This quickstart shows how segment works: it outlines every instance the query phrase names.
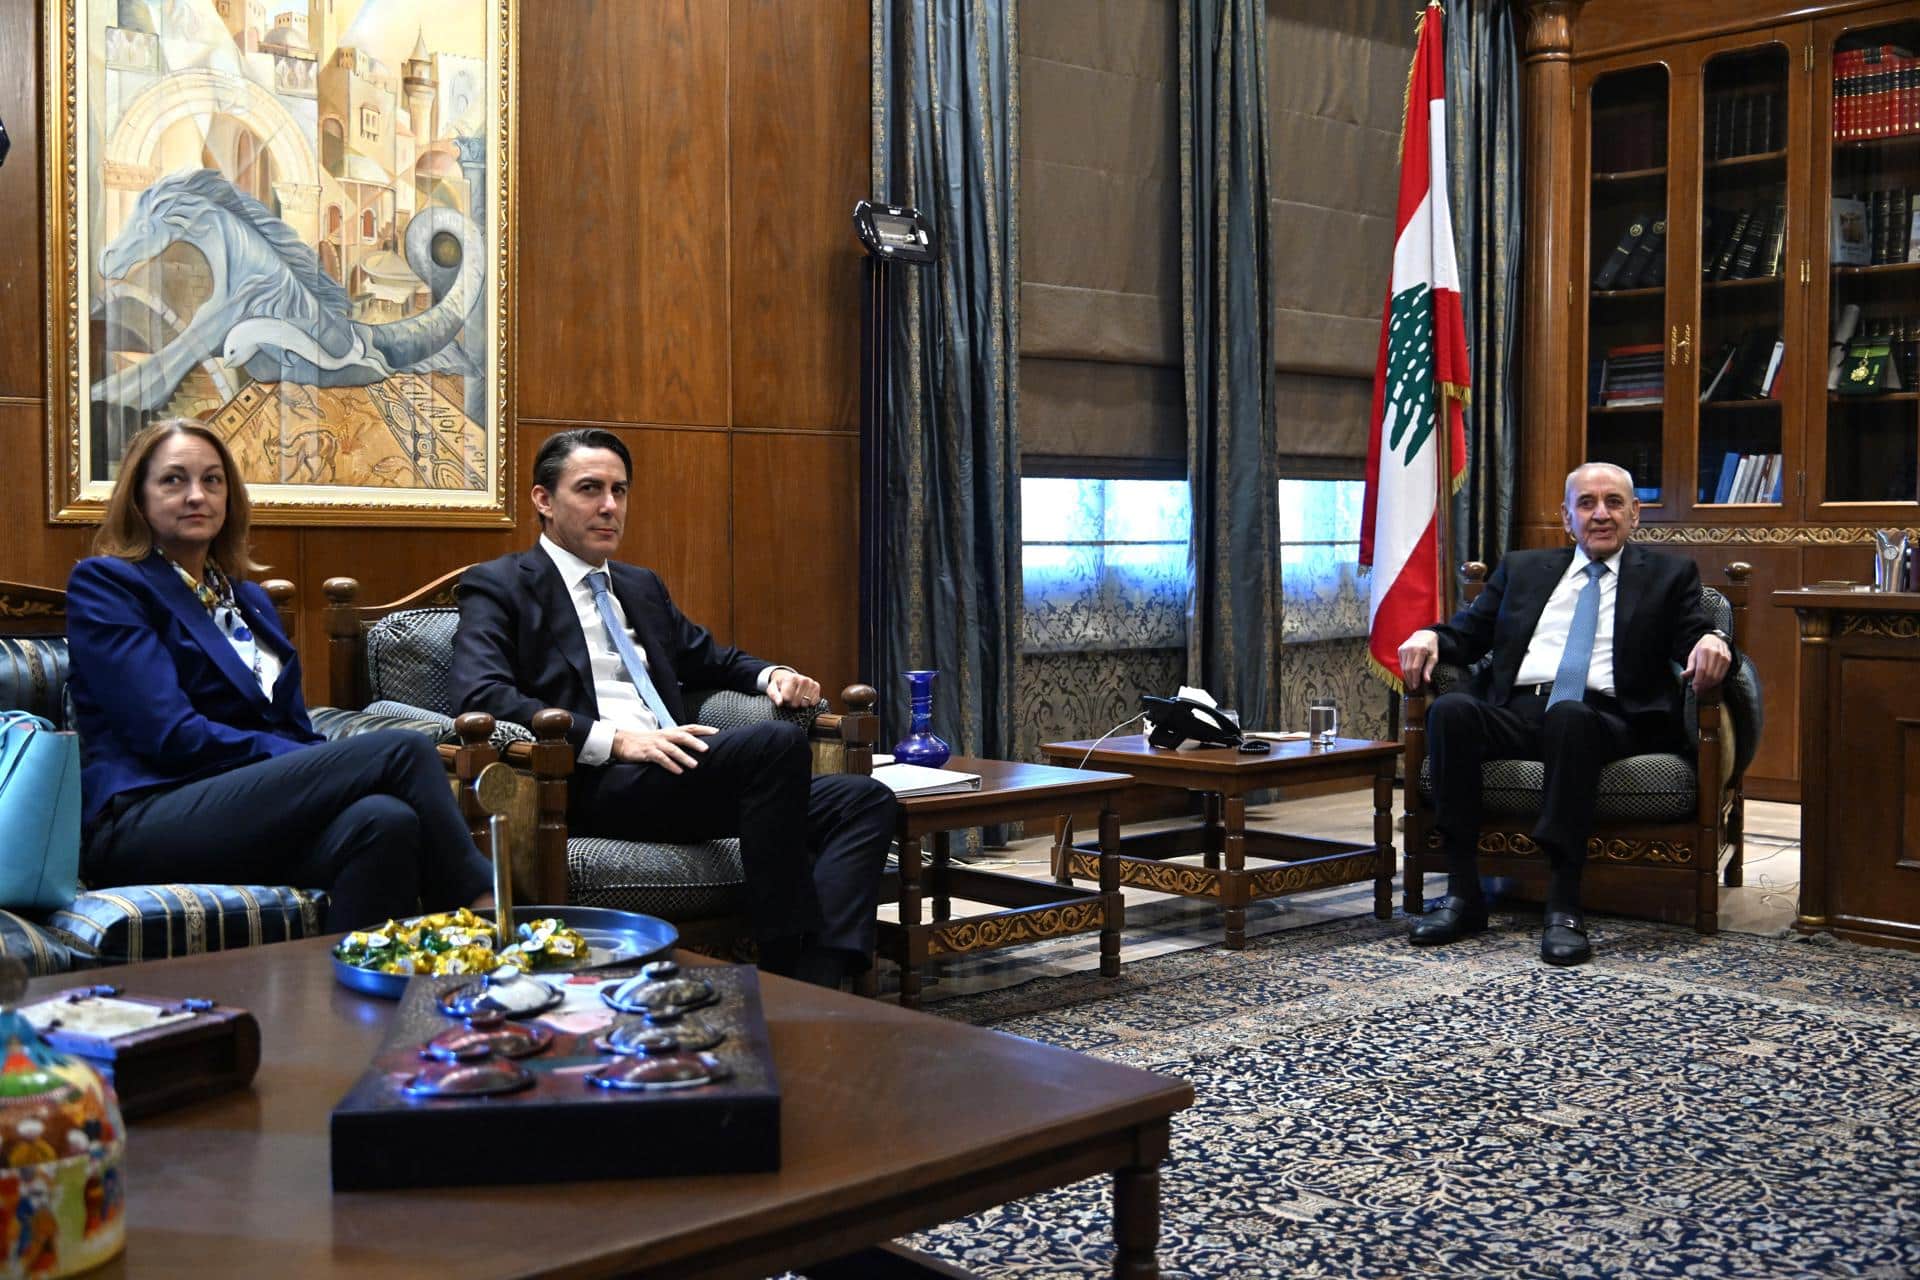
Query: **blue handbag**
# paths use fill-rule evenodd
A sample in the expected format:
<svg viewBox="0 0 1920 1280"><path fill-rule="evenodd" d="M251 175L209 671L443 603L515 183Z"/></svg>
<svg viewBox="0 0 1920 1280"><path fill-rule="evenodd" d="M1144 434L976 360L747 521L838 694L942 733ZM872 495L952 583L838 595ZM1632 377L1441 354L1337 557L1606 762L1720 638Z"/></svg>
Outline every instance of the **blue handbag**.
<svg viewBox="0 0 1920 1280"><path fill-rule="evenodd" d="M51 722L23 711L0 712L0 908L22 911L49 910L69 905L77 893L80 846L81 774L77 734L56 730Z"/></svg>

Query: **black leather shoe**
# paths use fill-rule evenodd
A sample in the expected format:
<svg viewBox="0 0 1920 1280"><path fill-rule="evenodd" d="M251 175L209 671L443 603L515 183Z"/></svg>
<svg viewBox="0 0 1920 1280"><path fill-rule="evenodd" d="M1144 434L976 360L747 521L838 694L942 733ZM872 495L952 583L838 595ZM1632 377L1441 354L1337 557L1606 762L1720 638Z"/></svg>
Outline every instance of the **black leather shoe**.
<svg viewBox="0 0 1920 1280"><path fill-rule="evenodd" d="M1587 937L1582 914L1575 912L1554 911L1546 913L1541 948L1541 959L1548 964L1558 966L1571 966L1587 962L1591 957L1591 946Z"/></svg>
<svg viewBox="0 0 1920 1280"><path fill-rule="evenodd" d="M1473 903L1462 897L1450 895L1443 898L1440 904L1412 923L1408 939L1412 945L1439 945L1449 943L1486 930L1489 924L1485 902Z"/></svg>

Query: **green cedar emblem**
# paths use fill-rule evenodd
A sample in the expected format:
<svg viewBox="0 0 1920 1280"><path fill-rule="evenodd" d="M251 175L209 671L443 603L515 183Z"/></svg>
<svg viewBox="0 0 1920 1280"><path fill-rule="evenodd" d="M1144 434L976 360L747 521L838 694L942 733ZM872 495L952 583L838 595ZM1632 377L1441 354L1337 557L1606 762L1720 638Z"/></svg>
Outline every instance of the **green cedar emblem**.
<svg viewBox="0 0 1920 1280"><path fill-rule="evenodd" d="M1387 448L1400 453L1405 442L1402 466L1410 465L1434 430L1434 358L1429 284L1422 282L1404 290L1391 298L1383 419L1388 425Z"/></svg>

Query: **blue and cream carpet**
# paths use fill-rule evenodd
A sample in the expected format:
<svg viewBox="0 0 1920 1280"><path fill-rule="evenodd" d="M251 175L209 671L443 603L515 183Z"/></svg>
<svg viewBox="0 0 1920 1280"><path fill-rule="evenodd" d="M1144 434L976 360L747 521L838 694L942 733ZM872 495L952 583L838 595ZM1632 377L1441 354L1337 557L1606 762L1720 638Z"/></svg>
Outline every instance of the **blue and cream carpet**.
<svg viewBox="0 0 1920 1280"><path fill-rule="evenodd" d="M1730 934L1704 939L1685 929L1597 917L1594 963L1561 971L1538 962L1538 915L1496 917L1494 931L1445 949L1410 949L1402 920L1343 919L1258 937L1240 954L1209 947L1127 963L1116 980L1085 973L939 1001L933 1012L1191 1080L1198 1099L1175 1123L1173 1153L1163 1168L1160 1261L1164 1277L1685 1277L1689 1280L1781 1276L1920 1277L1920 954ZM1110 1185L1099 1178L946 1225L906 1243L987 1277L1103 1277L1111 1266Z"/></svg>

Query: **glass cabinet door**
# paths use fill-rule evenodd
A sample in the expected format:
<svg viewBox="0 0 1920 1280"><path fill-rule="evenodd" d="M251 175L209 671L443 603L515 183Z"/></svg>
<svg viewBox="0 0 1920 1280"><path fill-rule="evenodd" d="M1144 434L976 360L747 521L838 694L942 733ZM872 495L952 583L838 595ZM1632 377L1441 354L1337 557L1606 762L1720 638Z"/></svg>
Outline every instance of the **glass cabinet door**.
<svg viewBox="0 0 1920 1280"><path fill-rule="evenodd" d="M1657 508L1665 500L1663 414L1668 395L1667 234L1671 76L1666 66L1653 63L1597 73L1590 82L1587 103L1587 256L1585 459L1615 463L1631 472L1642 505Z"/></svg>
<svg viewBox="0 0 1920 1280"><path fill-rule="evenodd" d="M1708 53L1700 67L1697 148L1699 172L1697 315L1691 333L1694 374L1684 392L1691 404L1675 406L1671 419L1692 422L1693 452L1690 501L1702 519L1724 506L1743 509L1721 513L1730 518L1768 518L1750 508L1798 501L1790 476L1800 465L1786 410L1798 353L1791 348L1786 289L1789 220L1799 213L1789 195L1789 87L1798 50L1772 42Z"/></svg>
<svg viewBox="0 0 1920 1280"><path fill-rule="evenodd" d="M1816 27L1816 72L1825 82L1815 104L1815 147L1827 154L1814 183L1815 208L1827 223L1814 236L1815 286L1824 286L1825 386L1808 398L1813 415L1808 483L1810 504L1822 519L1913 522L1920 497L1920 216L1920 47L1920 6L1905 20L1863 26L1838 18Z"/></svg>

